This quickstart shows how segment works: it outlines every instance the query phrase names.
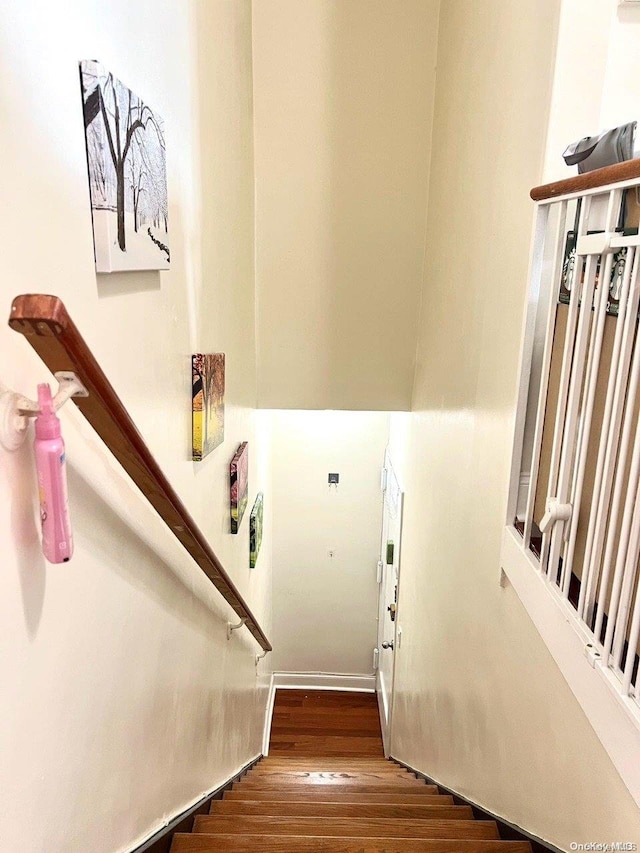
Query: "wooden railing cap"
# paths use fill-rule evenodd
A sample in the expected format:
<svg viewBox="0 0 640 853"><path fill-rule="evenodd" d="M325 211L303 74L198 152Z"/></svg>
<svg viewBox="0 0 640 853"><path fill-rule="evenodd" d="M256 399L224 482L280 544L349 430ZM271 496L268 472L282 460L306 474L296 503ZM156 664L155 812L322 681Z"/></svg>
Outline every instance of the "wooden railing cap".
<svg viewBox="0 0 640 853"><path fill-rule="evenodd" d="M640 177L640 158L636 158L621 163L588 172L558 181L535 187L530 192L530 197L537 202L583 192Z"/></svg>

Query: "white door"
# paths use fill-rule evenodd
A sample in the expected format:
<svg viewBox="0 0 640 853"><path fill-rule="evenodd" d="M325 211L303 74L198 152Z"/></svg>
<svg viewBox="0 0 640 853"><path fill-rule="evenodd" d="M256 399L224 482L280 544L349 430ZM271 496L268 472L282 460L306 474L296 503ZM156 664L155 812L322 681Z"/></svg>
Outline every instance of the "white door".
<svg viewBox="0 0 640 853"><path fill-rule="evenodd" d="M383 491L384 495L380 560L378 566L379 596L376 686L385 756L389 756L394 672L394 663L397 644L399 640L397 608L400 570L400 543L401 539L403 496L387 451L383 473Z"/></svg>

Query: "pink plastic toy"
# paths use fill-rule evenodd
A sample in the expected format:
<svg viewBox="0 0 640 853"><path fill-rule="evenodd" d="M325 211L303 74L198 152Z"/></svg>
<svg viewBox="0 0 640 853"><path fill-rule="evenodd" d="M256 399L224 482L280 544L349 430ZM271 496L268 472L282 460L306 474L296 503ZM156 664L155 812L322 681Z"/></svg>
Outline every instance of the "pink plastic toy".
<svg viewBox="0 0 640 853"><path fill-rule="evenodd" d="M40 510L43 539L43 552L47 560L52 563L66 562L71 558L73 551L73 541L70 523L67 491L65 446L61 434L60 422L54 411L50 387L47 383L38 385L38 397L39 413L35 420L35 439L34 443L39 490Z"/></svg>

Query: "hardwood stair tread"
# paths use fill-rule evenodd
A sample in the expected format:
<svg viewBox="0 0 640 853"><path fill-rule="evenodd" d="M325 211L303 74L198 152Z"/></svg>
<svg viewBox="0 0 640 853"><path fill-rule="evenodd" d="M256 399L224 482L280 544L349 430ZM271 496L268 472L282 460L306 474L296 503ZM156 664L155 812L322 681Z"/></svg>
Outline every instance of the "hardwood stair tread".
<svg viewBox="0 0 640 853"><path fill-rule="evenodd" d="M294 794L301 789L317 792L333 790L338 791L342 794L359 793L386 793L401 794L405 792L409 794L419 793L426 788L429 793L429 787L418 782L415 786L394 783L394 784L359 785L347 784L340 785L336 784L317 784L272 786L272 788L249 785L244 786L241 782L235 784L235 790L246 792L254 791L275 792Z"/></svg>
<svg viewBox="0 0 640 853"><path fill-rule="evenodd" d="M259 775L266 772L293 772L312 769L319 772L330 771L353 770L357 771L364 770L371 770L381 772L398 771L399 767L379 759L343 761L337 759L307 758L303 761L293 757L269 762L262 762L253 770L249 772Z"/></svg>
<svg viewBox="0 0 640 853"><path fill-rule="evenodd" d="M384 758L383 751L379 734L369 736L353 735L341 731L339 733L327 727L313 734L302 734L295 731L274 733L271 738L270 753L275 756L302 755L329 757L345 757L352 756Z"/></svg>
<svg viewBox="0 0 640 853"><path fill-rule="evenodd" d="M284 709L307 708L319 709L339 707L341 711L349 707L361 707L372 710L377 714L377 701L374 693L358 692L329 691L320 689L284 689L277 692L277 699L273 713L277 713Z"/></svg>
<svg viewBox="0 0 640 853"><path fill-rule="evenodd" d="M280 802L235 800L218 800L211 803L210 814L262 815L281 816L346 817L371 818L473 819L472 807L446 804L415 805L348 803Z"/></svg>
<svg viewBox="0 0 640 853"><path fill-rule="evenodd" d="M303 782L304 783L316 780L323 783L329 780L344 781L349 779L366 781L372 784L376 781L385 782L421 782L413 773L409 773L405 770L386 770L358 768L354 770L314 770L264 770L260 772L251 769L241 780L245 782L253 782L258 785L283 784Z"/></svg>
<svg viewBox="0 0 640 853"><path fill-rule="evenodd" d="M252 771L245 775L239 783L247 787L272 787L314 784L328 785L332 784L339 785L345 784L358 785L396 784L400 786L414 786L421 785L425 783L405 771L387 772L381 773L374 771L345 771L340 772L292 771L294 772L276 771L254 776Z"/></svg>
<svg viewBox="0 0 640 853"><path fill-rule="evenodd" d="M299 709L295 712L274 714L272 721L272 732L279 728L289 731L291 727L295 725L297 733L304 728L310 728L314 731L327 728L336 729L353 729L370 731L377 734L379 730L379 718L374 714L368 715L363 713L361 708L354 708L341 709L339 715L332 713L319 716L317 711Z"/></svg>
<svg viewBox="0 0 640 853"><path fill-rule="evenodd" d="M199 815L195 818L193 833L203 832L211 834L257 834L263 832L274 835L317 835L346 837L353 836L382 836L389 831L389 821L382 818L329 818L246 815ZM394 837L433 838L499 838L495 821L485 821L446 819L397 819L393 821Z"/></svg>
<svg viewBox="0 0 640 853"><path fill-rule="evenodd" d="M360 738L360 742L355 746L350 738L344 738L341 743L338 739L333 739L311 753L314 757L340 757L351 755L355 757L367 757L375 758L382 757L382 751L379 747L378 738ZM295 742L288 739L283 741L274 754L285 757L292 755L307 754L309 750L308 744ZM369 739L372 743L366 743Z"/></svg>
<svg viewBox="0 0 640 853"><path fill-rule="evenodd" d="M296 707L290 706L286 708L278 708L274 709L273 716L273 720L307 720L316 717L332 717L335 712L334 707L322 707L315 705L299 705ZM375 706L350 703L349 705L342 705L340 709L340 717L358 716L362 719L375 719L376 713ZM363 709L372 712L371 714L363 713Z"/></svg>
<svg viewBox="0 0 640 853"><path fill-rule="evenodd" d="M405 774L415 779L415 774L391 764L362 764L350 763L338 764L326 761L316 763L308 761L304 764L297 764L288 766L284 764L271 764L259 765L247 773L246 778L268 777L276 773L287 773L291 774L300 773L377 773L383 776L396 776L400 774Z"/></svg>
<svg viewBox="0 0 640 853"><path fill-rule="evenodd" d="M528 842L487 839L437 839L431 840L388 837L356 837L296 836L205 834L177 834L174 837L171 853L254 853L259 850L263 853L532 853Z"/></svg>
<svg viewBox="0 0 640 853"><path fill-rule="evenodd" d="M383 753L377 754L354 754L349 752L336 754L328 754L320 753L317 749L306 753L299 748L294 752L289 751L271 752L259 760L251 769L257 769L271 767L306 767L311 763L321 765L333 765L342 767L361 766L365 767L372 766L389 769L402 770L407 768L395 761L385 758ZM309 740L318 740L316 737Z"/></svg>
<svg viewBox="0 0 640 853"><path fill-rule="evenodd" d="M348 737L344 741L350 741L349 746L341 743L326 743L310 753L312 757L342 757L351 755L355 757L367 757L375 758L382 757L382 751L379 747L377 738L373 738L371 745L363 744L364 738L360 738L360 743L355 747ZM305 754L310 752L308 744L287 740L275 751L276 755L283 757Z"/></svg>
<svg viewBox="0 0 640 853"><path fill-rule="evenodd" d="M256 767L264 767L265 764L302 764L313 756L316 761L335 761L343 764L354 762L357 764L383 764L389 767L399 767L400 765L381 755L364 755L352 757L348 755L336 755L331 758L322 759L316 756L304 755L293 755L289 756L281 755L272 755L269 753L256 764Z"/></svg>
<svg viewBox="0 0 640 853"><path fill-rule="evenodd" d="M283 792L278 790L273 791L254 790L245 792L237 789L224 792L223 800L263 800L277 802L331 802L374 803L427 804L433 800L439 800L443 798L448 802L453 802L453 796L439 794L436 787L426 785L423 789L415 790L411 792L391 793L365 793L357 792L345 793L343 789L331 788L318 791L305 789Z"/></svg>

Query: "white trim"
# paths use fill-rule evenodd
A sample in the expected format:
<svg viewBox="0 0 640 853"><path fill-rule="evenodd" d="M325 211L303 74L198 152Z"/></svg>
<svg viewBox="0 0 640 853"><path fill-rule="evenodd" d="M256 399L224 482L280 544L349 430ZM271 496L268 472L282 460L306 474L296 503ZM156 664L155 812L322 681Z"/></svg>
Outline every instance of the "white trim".
<svg viewBox="0 0 640 853"><path fill-rule="evenodd" d="M560 595L540 571L534 556L523 549L521 536L513 527L507 526L504 533L501 556L501 566L504 571L605 749L636 803L640 806L640 708L632 699L620 693L620 683L608 667L587 657L587 645L592 639L570 603Z"/></svg>
<svg viewBox="0 0 640 853"><path fill-rule="evenodd" d="M269 691L265 714L265 720L263 734L263 739L262 752L263 756L267 756L269 752L269 747L271 730L275 698L275 693L274 674L272 673L270 678Z"/></svg>
<svg viewBox="0 0 640 853"><path fill-rule="evenodd" d="M375 692L375 675L342 674L314 672L273 672L273 689L291 689L330 690L350 692Z"/></svg>

